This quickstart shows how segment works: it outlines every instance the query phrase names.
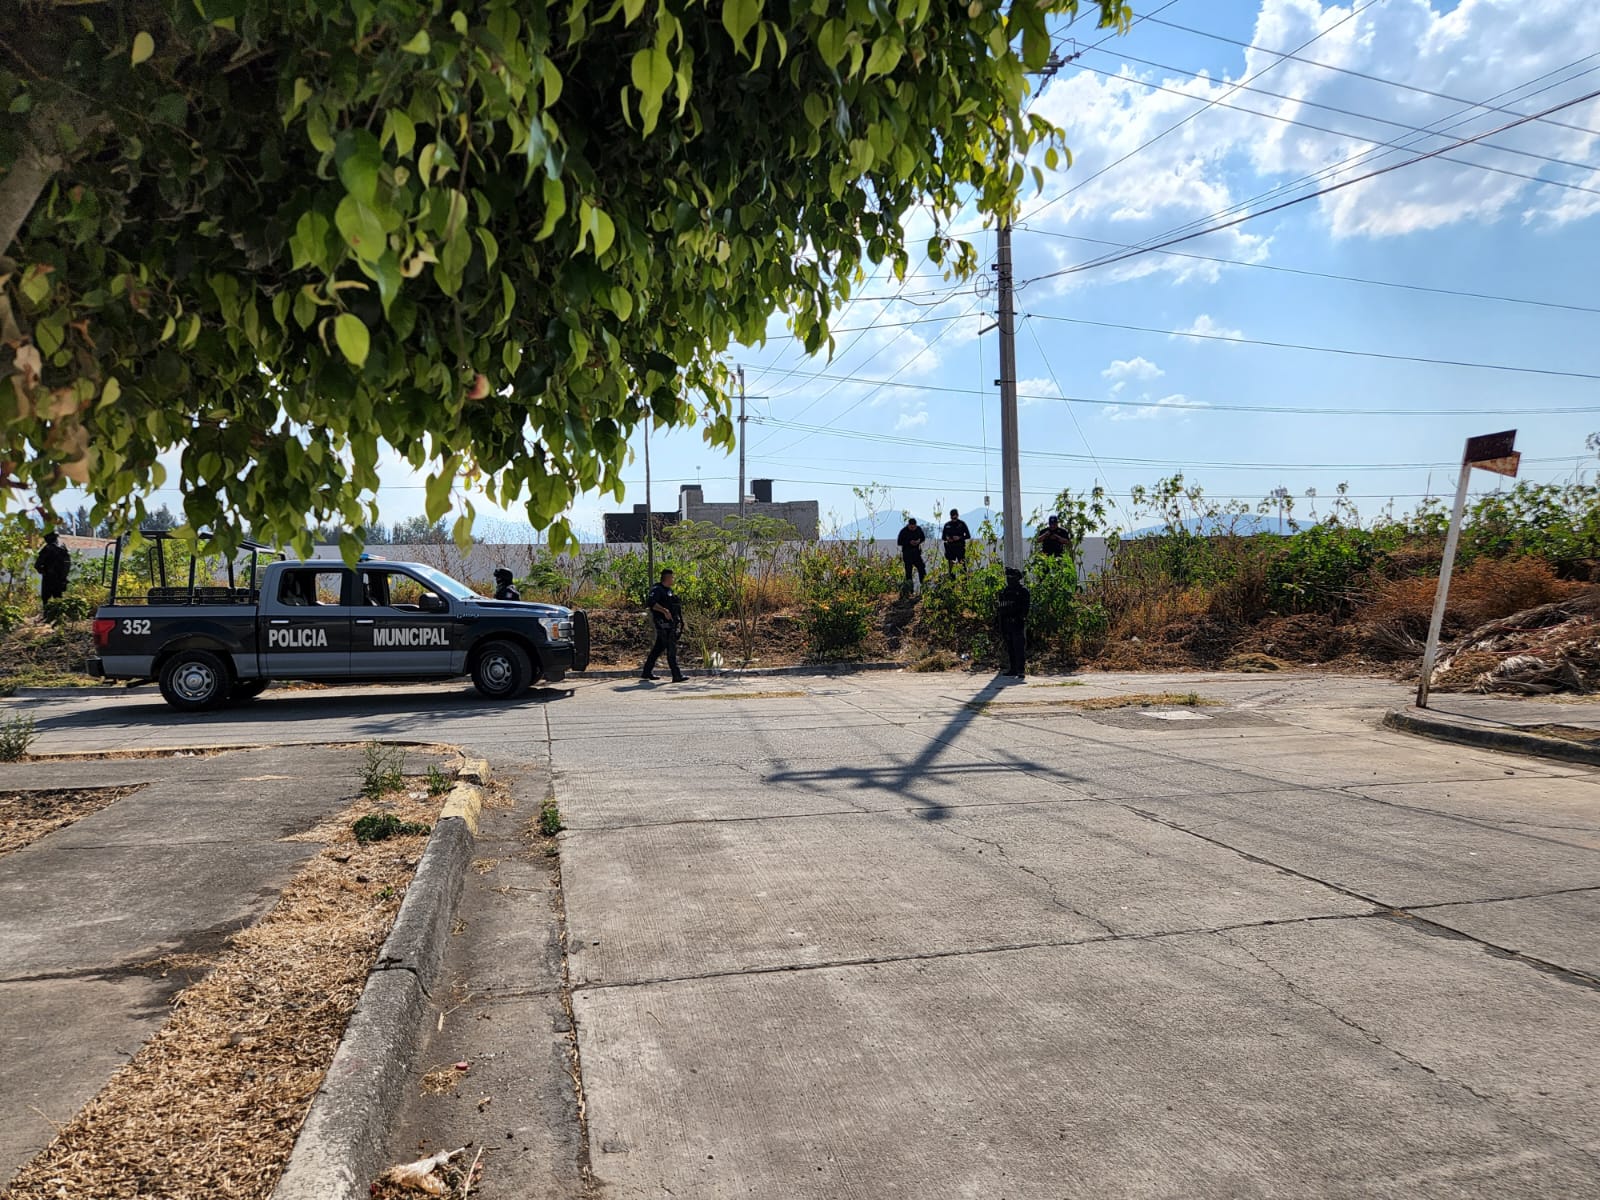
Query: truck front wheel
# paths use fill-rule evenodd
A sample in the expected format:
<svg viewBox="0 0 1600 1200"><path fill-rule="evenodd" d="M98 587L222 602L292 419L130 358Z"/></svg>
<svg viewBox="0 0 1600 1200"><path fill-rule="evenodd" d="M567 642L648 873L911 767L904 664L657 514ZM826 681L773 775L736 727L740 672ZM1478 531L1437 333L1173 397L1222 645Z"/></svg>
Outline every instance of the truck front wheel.
<svg viewBox="0 0 1600 1200"><path fill-rule="evenodd" d="M269 685L270 681L266 679L256 679L233 683L230 692L230 700L235 703L241 703L251 701L263 693Z"/></svg>
<svg viewBox="0 0 1600 1200"><path fill-rule="evenodd" d="M217 708L228 700L231 684L228 669L216 654L202 650L190 650L177 653L163 665L159 679L159 686L163 697L170 706L181 711L197 712Z"/></svg>
<svg viewBox="0 0 1600 1200"><path fill-rule="evenodd" d="M524 693L533 682L533 669L527 652L515 643L497 640L487 644L478 652L472 671L472 679L477 690L486 698L497 700L512 699Z"/></svg>

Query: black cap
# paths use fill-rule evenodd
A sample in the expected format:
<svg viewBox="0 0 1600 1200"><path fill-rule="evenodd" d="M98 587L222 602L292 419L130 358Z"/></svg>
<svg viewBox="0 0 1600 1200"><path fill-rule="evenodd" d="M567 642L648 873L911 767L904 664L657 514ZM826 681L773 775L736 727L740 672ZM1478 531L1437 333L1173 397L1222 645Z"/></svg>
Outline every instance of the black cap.
<svg viewBox="0 0 1600 1200"><path fill-rule="evenodd" d="M1023 576L1022 570L1015 568L1005 568L1005 574L1006 578L1012 580L1020 580Z"/></svg>
<svg viewBox="0 0 1600 1200"><path fill-rule="evenodd" d="M513 571L503 567L494 570L494 576L497 580L502 578L509 579L514 578Z"/></svg>
<svg viewBox="0 0 1600 1200"><path fill-rule="evenodd" d="M950 511L950 515L952 519L959 517L959 510L952 508Z"/></svg>
<svg viewBox="0 0 1600 1200"><path fill-rule="evenodd" d="M44 539L46 542L53 543L58 540L58 535L56 531L51 531L44 534Z"/></svg>

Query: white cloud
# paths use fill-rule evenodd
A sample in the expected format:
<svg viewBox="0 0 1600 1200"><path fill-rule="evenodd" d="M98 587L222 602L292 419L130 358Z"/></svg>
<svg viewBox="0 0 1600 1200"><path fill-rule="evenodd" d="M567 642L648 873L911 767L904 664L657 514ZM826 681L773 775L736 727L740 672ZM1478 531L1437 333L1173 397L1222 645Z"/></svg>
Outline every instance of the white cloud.
<svg viewBox="0 0 1600 1200"><path fill-rule="evenodd" d="M1244 336L1242 330L1222 325L1208 314L1202 313L1187 326L1172 335L1174 337L1185 337L1189 340L1196 341L1211 338L1238 339Z"/></svg>
<svg viewBox="0 0 1600 1200"><path fill-rule="evenodd" d="M1185 410L1209 407L1205 402L1194 400L1181 393L1174 393L1152 400L1146 392L1140 397L1137 405L1108 405L1101 411L1112 421L1156 420L1169 417L1184 418Z"/></svg>
<svg viewBox="0 0 1600 1200"><path fill-rule="evenodd" d="M1030 407L1061 398L1062 393L1054 380L1040 377L1019 379L1017 383L1017 392L1020 407Z"/></svg>
<svg viewBox="0 0 1600 1200"><path fill-rule="evenodd" d="M1238 207L1254 208L1317 186L1344 181L1483 131L1587 90L1587 78L1561 83L1578 47L1600 45L1600 7L1583 0L1384 0L1349 17L1351 5L1308 0L1261 0L1251 42L1287 52L1321 34L1298 62L1253 49L1223 78L1118 62L1119 41L1083 57L1084 70L1051 83L1036 109L1065 128L1075 164L1051 177L1043 198L1023 205L1026 226L1119 244L1133 243ZM1600 127L1600 99L1441 156L1326 195L1311 203L1334 237L1390 237L1467 222L1490 223L1506 219L1553 226L1600 214L1600 197L1523 176L1593 187L1598 138L1584 131ZM1067 287L1163 272L1180 279L1215 280L1222 267L1192 258L1149 253L1105 269L1059 277L1054 286ZM1269 254L1261 225L1223 231L1179 250L1256 262ZM1056 237L1033 237L1027 253L1069 267L1116 251L1113 246ZM1485 98L1508 111L1495 111L1439 96ZM1162 58L1134 34L1128 52ZM1211 44L1223 61L1238 61L1230 50ZM1233 88L1241 80L1277 96ZM1384 78L1440 95L1388 86ZM1409 131L1429 126L1443 131L1434 137Z"/></svg>
<svg viewBox="0 0 1600 1200"><path fill-rule="evenodd" d="M1133 358L1114 360L1101 374L1103 378L1121 382L1129 379L1148 380L1160 377L1166 373L1158 366L1140 355Z"/></svg>
<svg viewBox="0 0 1600 1200"><path fill-rule="evenodd" d="M928 411L924 408L913 412L901 412L895 423L894 429L899 432L920 428L927 425L929 418Z"/></svg>

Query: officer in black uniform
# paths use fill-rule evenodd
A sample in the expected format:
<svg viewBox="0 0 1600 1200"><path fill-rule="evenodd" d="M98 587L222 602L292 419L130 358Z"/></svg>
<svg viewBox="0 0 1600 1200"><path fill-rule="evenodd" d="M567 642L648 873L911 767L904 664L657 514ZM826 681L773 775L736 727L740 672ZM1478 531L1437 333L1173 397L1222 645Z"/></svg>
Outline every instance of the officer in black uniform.
<svg viewBox="0 0 1600 1200"><path fill-rule="evenodd" d="M47 605L52 601L64 595L67 588L71 565L70 551L59 544L58 534L52 531L44 535L44 545L36 556L35 567L41 578L40 591L41 603Z"/></svg>
<svg viewBox="0 0 1600 1200"><path fill-rule="evenodd" d="M1048 519L1046 528L1038 532L1037 539L1038 551L1046 557L1061 557L1066 554L1069 544L1069 534L1066 528L1060 525L1058 516L1052 514Z"/></svg>
<svg viewBox="0 0 1600 1200"><path fill-rule="evenodd" d="M1025 660L1026 656L1025 633L1031 599L1029 590L1022 582L1022 572L1014 567L1005 570L1006 582L998 594L997 614L1000 631L1008 657L1008 669L1004 675L1020 680L1025 678Z"/></svg>
<svg viewBox="0 0 1600 1200"><path fill-rule="evenodd" d="M947 566L953 569L959 564L964 568L967 543L972 537L970 529L964 521L960 519L958 510L951 509L950 518L944 525L942 531L942 538Z"/></svg>
<svg viewBox="0 0 1600 1200"><path fill-rule="evenodd" d="M926 570L921 549L927 537L914 516L908 516L906 526L901 529L896 542L901 550L905 576L905 585L908 590L911 585L913 570L917 573L919 585L925 582Z"/></svg>
<svg viewBox="0 0 1600 1200"><path fill-rule="evenodd" d="M513 583L514 576L510 570L502 567L494 571L494 578L496 585L494 599L504 601L520 601L520 593Z"/></svg>
<svg viewBox="0 0 1600 1200"><path fill-rule="evenodd" d="M684 682L686 677L679 668L677 649L683 626L681 601L673 592L674 573L670 568L661 572L659 582L650 589L645 602L655 628L655 641L645 661L641 674L641 679L652 680L659 678L652 672L661 653L666 655L673 682Z"/></svg>

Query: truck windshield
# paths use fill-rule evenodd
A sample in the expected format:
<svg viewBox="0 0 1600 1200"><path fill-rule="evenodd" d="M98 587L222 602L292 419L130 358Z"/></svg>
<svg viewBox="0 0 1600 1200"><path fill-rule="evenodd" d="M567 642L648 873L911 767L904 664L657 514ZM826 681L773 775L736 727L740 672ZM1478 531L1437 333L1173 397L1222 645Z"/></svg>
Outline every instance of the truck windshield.
<svg viewBox="0 0 1600 1200"><path fill-rule="evenodd" d="M456 599L470 599L478 597L469 587L434 569L420 564L407 564L408 570L443 594Z"/></svg>

